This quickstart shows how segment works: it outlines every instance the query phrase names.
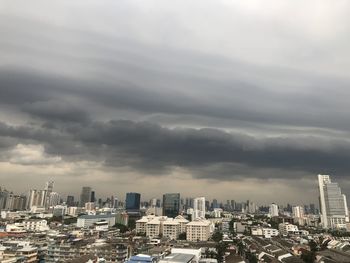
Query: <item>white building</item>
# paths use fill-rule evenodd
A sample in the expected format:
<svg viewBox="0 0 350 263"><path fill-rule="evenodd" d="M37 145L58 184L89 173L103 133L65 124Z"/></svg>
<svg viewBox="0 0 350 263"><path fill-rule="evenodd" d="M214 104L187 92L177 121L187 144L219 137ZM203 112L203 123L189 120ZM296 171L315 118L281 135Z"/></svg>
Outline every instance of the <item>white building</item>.
<svg viewBox="0 0 350 263"><path fill-rule="evenodd" d="M49 230L49 228L46 220L42 220L32 219L31 220L27 220L22 222L23 225L26 230L32 232L41 232Z"/></svg>
<svg viewBox="0 0 350 263"><path fill-rule="evenodd" d="M181 216L177 216L176 218L169 218L165 216L161 216L147 215L136 221L136 233L145 233L147 237L153 238L161 235L168 238L176 240L180 233L186 232L186 225L190 222Z"/></svg>
<svg viewBox="0 0 350 263"><path fill-rule="evenodd" d="M193 221L199 218L205 219L205 215L206 211L205 206L205 197L198 197L193 200L193 206L192 221Z"/></svg>
<svg viewBox="0 0 350 263"><path fill-rule="evenodd" d="M75 207L71 206L72 207L68 207L67 210L67 214L71 216L77 216L80 211L81 210L77 208L79 207Z"/></svg>
<svg viewBox="0 0 350 263"><path fill-rule="evenodd" d="M187 224L186 229L187 227L186 233L187 241L195 241L193 242L200 241L206 241L211 237L212 231L212 224L211 222L207 220L199 219L200 220L193 221Z"/></svg>
<svg viewBox="0 0 350 263"><path fill-rule="evenodd" d="M151 238L158 237L162 231L162 225L160 219L162 217L155 217L150 221L146 223L146 236Z"/></svg>
<svg viewBox="0 0 350 263"><path fill-rule="evenodd" d="M304 208L301 206L293 206L292 209L293 217L296 218L303 218L304 216Z"/></svg>
<svg viewBox="0 0 350 263"><path fill-rule="evenodd" d="M279 231L277 229L269 228L258 227L255 227L251 228L251 234L257 236L263 236L265 238L269 238L280 235L279 234Z"/></svg>
<svg viewBox="0 0 350 263"><path fill-rule="evenodd" d="M103 214L100 214L96 215L83 215L77 218L77 227L85 228L95 225L93 224L100 221L104 221L108 222L109 227L111 227L115 225L116 220L115 215L109 214L107 215Z"/></svg>
<svg viewBox="0 0 350 263"><path fill-rule="evenodd" d="M93 202L86 202L85 205L85 210L88 211L95 211L95 203Z"/></svg>
<svg viewBox="0 0 350 263"><path fill-rule="evenodd" d="M331 182L330 175L318 175L319 193L320 197L321 221L323 228L346 228L346 223L349 222L349 214L347 206L346 196L340 192L341 190L337 183Z"/></svg>
<svg viewBox="0 0 350 263"><path fill-rule="evenodd" d="M171 220L169 219L165 221L164 220L162 228L163 237L166 237L172 240L176 240L178 237L180 233L180 223L176 220Z"/></svg>
<svg viewBox="0 0 350 263"><path fill-rule="evenodd" d="M55 206L59 204L60 204L60 195L56 192L52 192L49 194L48 201L48 205L51 206Z"/></svg>
<svg viewBox="0 0 350 263"><path fill-rule="evenodd" d="M280 224L279 225L279 232L282 236L283 235L287 236L289 234L294 233L299 231L297 226L289 223L282 223Z"/></svg>
<svg viewBox="0 0 350 263"><path fill-rule="evenodd" d="M108 231L109 226L107 221L98 221L100 222L96 222L94 223L95 227L95 230L98 231Z"/></svg>
<svg viewBox="0 0 350 263"><path fill-rule="evenodd" d="M45 207L46 203L46 199L47 191L45 190L37 190L33 189L35 190L30 190L29 193L27 201L27 208L31 210L32 210L33 207Z"/></svg>
<svg viewBox="0 0 350 263"><path fill-rule="evenodd" d="M270 216L273 217L277 217L279 214L279 209L277 204L273 203L270 205L269 212Z"/></svg>
<svg viewBox="0 0 350 263"><path fill-rule="evenodd" d="M183 233L186 232L186 226L189 222L188 220L183 217L183 216L180 215L176 217L175 216L175 220L179 223L179 233Z"/></svg>

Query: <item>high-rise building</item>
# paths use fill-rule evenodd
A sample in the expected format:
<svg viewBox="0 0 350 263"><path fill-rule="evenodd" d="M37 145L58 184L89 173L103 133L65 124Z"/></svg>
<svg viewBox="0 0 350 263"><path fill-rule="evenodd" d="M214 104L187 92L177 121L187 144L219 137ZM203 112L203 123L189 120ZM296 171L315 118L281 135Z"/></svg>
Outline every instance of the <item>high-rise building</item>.
<svg viewBox="0 0 350 263"><path fill-rule="evenodd" d="M0 210L4 209L6 204L7 196L8 198L9 192L5 189L1 189L0 187Z"/></svg>
<svg viewBox="0 0 350 263"><path fill-rule="evenodd" d="M95 191L91 191L90 199L91 200L89 201L94 203L96 200L95 195Z"/></svg>
<svg viewBox="0 0 350 263"><path fill-rule="evenodd" d="M192 220L195 220L199 218L205 219L206 208L205 207L205 197L199 197L194 199L194 204L193 209Z"/></svg>
<svg viewBox="0 0 350 263"><path fill-rule="evenodd" d="M12 193L11 193L7 196L5 206L5 210L23 210L25 209L26 201L26 196L18 195L16 195Z"/></svg>
<svg viewBox="0 0 350 263"><path fill-rule="evenodd" d="M213 209L218 208L219 208L218 202L217 199L213 199L212 203L212 207Z"/></svg>
<svg viewBox="0 0 350 263"><path fill-rule="evenodd" d="M49 195L49 199L48 204L51 208L51 206L55 206L59 204L60 202L60 195L56 192L51 192Z"/></svg>
<svg viewBox="0 0 350 263"><path fill-rule="evenodd" d="M131 193L126 193L126 195L125 208L127 212L136 212L140 210L140 201L141 197L140 193L130 192Z"/></svg>
<svg viewBox="0 0 350 263"><path fill-rule="evenodd" d="M40 190L32 189L34 190L30 190L27 201L27 208L30 209L35 206L38 207L45 207L46 203L47 190Z"/></svg>
<svg viewBox="0 0 350 263"><path fill-rule="evenodd" d="M92 188L90 187L84 186L86 187L82 187L82 191L80 197L80 205L81 207L85 207L85 203L90 202L91 200L91 196Z"/></svg>
<svg viewBox="0 0 350 263"><path fill-rule="evenodd" d="M113 197L113 208L118 208L119 204L119 201L117 197Z"/></svg>
<svg viewBox="0 0 350 263"><path fill-rule="evenodd" d="M310 213L311 214L316 214L315 204L310 204L309 208L310 207L309 211Z"/></svg>
<svg viewBox="0 0 350 263"><path fill-rule="evenodd" d="M319 173L318 177L319 191L319 195L321 215L321 223L324 228L341 228L346 227L345 223L349 221L349 217L347 205L346 196L342 194L338 183L332 182L329 175L320 175Z"/></svg>
<svg viewBox="0 0 350 263"><path fill-rule="evenodd" d="M54 183L53 181L49 181L47 182L46 182L44 191L45 189L49 194L53 191Z"/></svg>
<svg viewBox="0 0 350 263"><path fill-rule="evenodd" d="M178 193L168 193L163 195L163 215L169 217L174 218L179 215L180 211L180 194Z"/></svg>
<svg viewBox="0 0 350 263"><path fill-rule="evenodd" d="M75 205L74 202L74 196L68 195L67 197L67 201L66 202L67 206L74 206Z"/></svg>
<svg viewBox="0 0 350 263"><path fill-rule="evenodd" d="M303 218L304 216L304 208L301 206L293 206L292 209L293 217L296 218Z"/></svg>
<svg viewBox="0 0 350 263"><path fill-rule="evenodd" d="M49 203L50 201L50 195L53 191L54 185L54 181L49 181L47 182L46 182L44 190L45 192L44 202L45 204L45 208L47 208L51 205Z"/></svg>
<svg viewBox="0 0 350 263"><path fill-rule="evenodd" d="M270 213L271 217L277 217L279 214L279 209L277 204L273 203L270 205L269 211L269 215Z"/></svg>

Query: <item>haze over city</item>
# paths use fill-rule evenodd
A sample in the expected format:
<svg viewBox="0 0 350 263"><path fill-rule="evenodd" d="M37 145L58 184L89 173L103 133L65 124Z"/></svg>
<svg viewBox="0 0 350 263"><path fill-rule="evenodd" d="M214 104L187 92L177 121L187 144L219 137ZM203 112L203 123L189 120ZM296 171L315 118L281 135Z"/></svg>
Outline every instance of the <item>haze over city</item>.
<svg viewBox="0 0 350 263"><path fill-rule="evenodd" d="M341 187L343 193L350 194L348 175L350 168L349 115L349 63L350 22L348 1L172 1L81 1L0 1L0 169L2 186L22 194L32 188L42 187L45 181L55 180L55 189L63 195L73 193L78 197L82 186L91 185L99 196L119 195L123 199L126 192L140 192L145 199L161 196L165 192L180 192L182 196L206 196L207 198L253 200L258 204L275 202L316 203L318 196L317 174L330 174Z"/></svg>

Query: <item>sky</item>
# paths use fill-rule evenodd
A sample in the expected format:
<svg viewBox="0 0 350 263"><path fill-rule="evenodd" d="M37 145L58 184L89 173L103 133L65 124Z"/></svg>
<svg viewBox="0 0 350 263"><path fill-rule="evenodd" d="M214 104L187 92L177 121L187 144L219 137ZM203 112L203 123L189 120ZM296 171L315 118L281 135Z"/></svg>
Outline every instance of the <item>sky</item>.
<svg viewBox="0 0 350 263"><path fill-rule="evenodd" d="M179 192L184 196L203 196L220 199L252 200L259 204L267 204L271 202L302 204L317 201L317 174L330 174L341 186L344 194L350 194L348 175L350 168L350 91L349 87L350 49L350 1L254 0L235 1L229 0L178 0L82 0L38 1L0 0L0 185L21 194L32 188L42 188L47 180L55 180L55 190L63 195L72 194L78 197L82 186L93 186L98 197L117 196L122 200L127 192L140 192L143 199L158 197L167 192Z"/></svg>

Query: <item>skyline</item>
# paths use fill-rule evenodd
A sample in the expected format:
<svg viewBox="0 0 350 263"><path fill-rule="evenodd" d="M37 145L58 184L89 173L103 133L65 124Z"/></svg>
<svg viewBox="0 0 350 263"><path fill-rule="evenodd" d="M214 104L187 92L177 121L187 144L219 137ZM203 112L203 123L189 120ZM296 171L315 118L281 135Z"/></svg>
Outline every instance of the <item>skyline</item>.
<svg viewBox="0 0 350 263"><path fill-rule="evenodd" d="M241 200L266 200L270 203L277 201L299 203L303 200L316 203L318 193L316 174L330 174L342 187L344 194L350 194L350 151L349 78L348 73L350 53L348 45L350 33L349 3L345 1L332 2L328 1L255 1L180 1L176 3L165 1L49 1L34 0L29 3L0 0L0 34L6 37L0 39L0 174L5 186L16 192L41 186L43 181L56 181L56 187L64 196L72 192L78 198L82 185L92 186L97 193L146 192L149 198L172 192L180 192L187 196L206 196L223 200L236 196Z"/></svg>

